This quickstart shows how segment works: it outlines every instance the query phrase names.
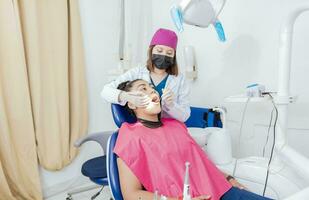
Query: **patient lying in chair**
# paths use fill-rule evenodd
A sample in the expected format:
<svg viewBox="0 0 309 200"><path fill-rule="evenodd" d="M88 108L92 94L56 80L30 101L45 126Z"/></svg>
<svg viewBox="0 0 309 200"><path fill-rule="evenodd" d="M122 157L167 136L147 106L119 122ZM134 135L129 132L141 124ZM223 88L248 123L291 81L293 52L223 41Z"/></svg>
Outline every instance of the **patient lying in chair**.
<svg viewBox="0 0 309 200"><path fill-rule="evenodd" d="M153 200L155 191L168 199L182 199L185 168L185 163L190 161L190 192L192 199L196 200L200 199L223 200L258 200L269 199L250 192L244 189L239 189L242 187L234 178L223 173L209 160L204 152L189 134L186 125L174 119L161 119L160 116L161 109L159 96L153 88L144 80L136 80L129 82L125 82L119 85L118 89L126 91L140 91L149 97L149 102L148 106L143 108L135 107L129 103L125 104L128 110L137 117L138 121L133 124L125 123L121 126L114 151L118 156L117 160L119 172L122 193L125 200Z"/></svg>

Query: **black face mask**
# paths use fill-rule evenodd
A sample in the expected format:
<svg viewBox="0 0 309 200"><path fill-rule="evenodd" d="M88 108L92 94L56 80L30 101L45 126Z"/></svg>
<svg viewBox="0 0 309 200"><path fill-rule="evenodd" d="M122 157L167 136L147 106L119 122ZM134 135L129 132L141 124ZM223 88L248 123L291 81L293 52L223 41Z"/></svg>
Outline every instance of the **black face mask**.
<svg viewBox="0 0 309 200"><path fill-rule="evenodd" d="M159 69L166 69L173 65L174 63L174 58L172 57L166 56L166 55L152 54L152 63Z"/></svg>

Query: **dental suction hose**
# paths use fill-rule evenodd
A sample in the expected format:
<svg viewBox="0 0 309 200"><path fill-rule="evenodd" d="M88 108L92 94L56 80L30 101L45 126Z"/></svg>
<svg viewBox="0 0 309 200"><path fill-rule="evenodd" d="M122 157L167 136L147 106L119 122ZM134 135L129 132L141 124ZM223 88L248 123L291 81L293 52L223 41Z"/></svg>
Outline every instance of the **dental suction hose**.
<svg viewBox="0 0 309 200"><path fill-rule="evenodd" d="M184 180L183 195L183 200L191 200L190 192L189 177L189 170L190 164L191 163L187 162L186 161L185 166L186 167Z"/></svg>

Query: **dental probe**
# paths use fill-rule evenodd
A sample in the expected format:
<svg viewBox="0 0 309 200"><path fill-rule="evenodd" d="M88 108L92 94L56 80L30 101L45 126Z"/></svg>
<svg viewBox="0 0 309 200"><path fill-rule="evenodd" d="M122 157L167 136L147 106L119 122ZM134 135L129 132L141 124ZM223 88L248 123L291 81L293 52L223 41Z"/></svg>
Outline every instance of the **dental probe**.
<svg viewBox="0 0 309 200"><path fill-rule="evenodd" d="M185 173L184 183L183 192L183 200L191 200L190 192L189 189L190 191L189 178L189 169L190 163L188 162L185 163L186 168Z"/></svg>

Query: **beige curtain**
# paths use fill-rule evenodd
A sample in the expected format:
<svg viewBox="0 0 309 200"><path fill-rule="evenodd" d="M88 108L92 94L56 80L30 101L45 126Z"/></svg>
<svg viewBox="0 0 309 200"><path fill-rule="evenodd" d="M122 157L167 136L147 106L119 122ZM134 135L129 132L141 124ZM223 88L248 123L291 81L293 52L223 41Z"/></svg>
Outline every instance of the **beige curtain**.
<svg viewBox="0 0 309 200"><path fill-rule="evenodd" d="M78 0L0 0L0 196L0 200L23 199L42 199L38 169L38 163L48 170L58 170L69 164L77 153L73 145L74 141L86 133L88 119L87 112L87 102L82 42L78 5Z"/></svg>

